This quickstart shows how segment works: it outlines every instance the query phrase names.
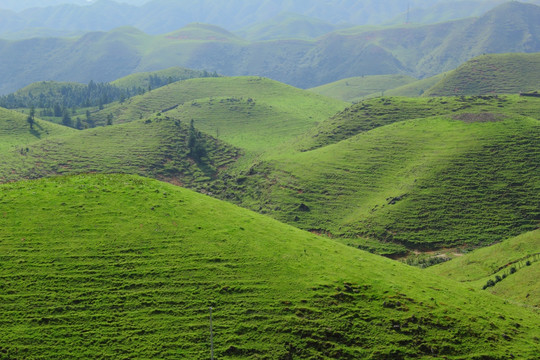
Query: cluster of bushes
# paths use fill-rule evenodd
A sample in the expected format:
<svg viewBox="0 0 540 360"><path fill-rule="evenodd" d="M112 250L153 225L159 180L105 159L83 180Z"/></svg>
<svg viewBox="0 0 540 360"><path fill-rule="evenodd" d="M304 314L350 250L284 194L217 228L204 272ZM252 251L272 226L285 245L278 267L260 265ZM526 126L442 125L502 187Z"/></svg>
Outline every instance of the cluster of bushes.
<svg viewBox="0 0 540 360"><path fill-rule="evenodd" d="M499 282L507 278L508 276L517 272L517 268L514 266L510 268L510 270L509 274L504 273L501 277L500 275L496 275L494 279L489 279L482 289L484 290L490 287L494 286ZM531 261L529 260L525 262L525 266L529 266L531 265Z"/></svg>

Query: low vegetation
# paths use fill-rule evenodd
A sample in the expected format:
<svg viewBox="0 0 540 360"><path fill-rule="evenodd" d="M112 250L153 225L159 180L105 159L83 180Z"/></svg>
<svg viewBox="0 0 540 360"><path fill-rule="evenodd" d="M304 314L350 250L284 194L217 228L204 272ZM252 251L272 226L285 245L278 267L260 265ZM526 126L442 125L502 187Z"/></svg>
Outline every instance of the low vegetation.
<svg viewBox="0 0 540 360"><path fill-rule="evenodd" d="M463 256L458 257L446 263L427 269L430 273L442 275L473 286L477 289L481 288L509 300L536 307L540 307L540 288L536 280L540 274L538 264L540 260L540 230L535 230L501 242L489 247L478 249Z"/></svg>
<svg viewBox="0 0 540 360"><path fill-rule="evenodd" d="M538 343L538 315L526 309L511 305L481 290L471 290L453 281L380 257L346 247L256 214L175 186L133 176L105 175L82 175L0 185L0 312L0 353L2 358L135 358L188 359L210 357L209 308L213 308L215 358L307 359L332 358L348 359L429 358L536 358Z"/></svg>

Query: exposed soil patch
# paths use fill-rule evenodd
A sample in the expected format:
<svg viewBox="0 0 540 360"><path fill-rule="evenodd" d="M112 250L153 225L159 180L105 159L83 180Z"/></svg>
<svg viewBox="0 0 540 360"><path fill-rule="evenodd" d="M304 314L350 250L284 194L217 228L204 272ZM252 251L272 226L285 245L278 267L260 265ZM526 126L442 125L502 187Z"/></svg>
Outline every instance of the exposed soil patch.
<svg viewBox="0 0 540 360"><path fill-rule="evenodd" d="M467 123L482 122L496 122L505 120L507 117L506 115L494 113L461 113L463 114L458 114L451 116L455 120L459 120Z"/></svg>

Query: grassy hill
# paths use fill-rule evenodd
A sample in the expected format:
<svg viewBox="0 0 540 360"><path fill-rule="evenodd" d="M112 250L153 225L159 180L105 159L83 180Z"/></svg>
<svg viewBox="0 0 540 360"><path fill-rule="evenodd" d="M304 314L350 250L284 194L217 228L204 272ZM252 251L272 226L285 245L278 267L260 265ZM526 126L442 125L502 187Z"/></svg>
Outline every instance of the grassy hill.
<svg viewBox="0 0 540 360"><path fill-rule="evenodd" d="M188 122L175 121L165 116L155 116L147 119L135 121L128 124L70 132L27 145L24 152L14 149L0 153L0 183L27 178L36 178L64 174L75 174L92 172L107 173L115 172L145 175L168 180L177 184L196 187L197 182L208 181L216 176L218 168L222 170L239 156L239 151L230 146L195 131L196 142L203 147L205 153L202 157L193 155L194 146L190 146L191 131Z"/></svg>
<svg viewBox="0 0 540 360"><path fill-rule="evenodd" d="M114 104L93 115L98 124L104 124L109 114L113 115L115 123L127 122L146 117L157 112L166 110L166 116L184 120L194 119L197 128L241 148L259 151L276 145L301 134L311 127L327 118L345 107L345 103L318 95L267 79L256 77L245 77L227 78L203 78L178 82L133 98L121 104Z"/></svg>
<svg viewBox="0 0 540 360"><path fill-rule="evenodd" d="M25 151L28 146L33 143L42 140L55 136L72 134L76 132L75 130L47 122L36 118L34 128L31 130L27 120L28 115L22 114L19 112L0 108L0 153L8 151L17 152Z"/></svg>
<svg viewBox="0 0 540 360"><path fill-rule="evenodd" d="M425 96L443 96L466 95L499 94L513 94L538 90L540 86L540 53L533 54L496 54L480 56L467 62L451 72L431 88L425 92Z"/></svg>
<svg viewBox="0 0 540 360"><path fill-rule="evenodd" d="M170 85L132 100L132 108L125 102L117 118L138 117L136 111L154 112L150 117L124 124L81 132L68 137L56 137L33 145L23 154L15 150L3 154L0 171L3 181L63 174L118 171L149 176L181 184L269 215L304 229L332 236L347 244L388 255L402 254L412 249L420 250L487 245L536 228L539 215L539 181L537 172L539 123L536 119L539 99L515 96L440 98L385 98L368 100L353 106L326 121L321 119L333 106L340 108L342 104L267 80L256 78L210 78L190 80ZM207 159L200 163L189 157L189 125L192 119L195 127L208 135L201 136L201 145L207 149ZM180 103L184 100L184 104L166 112L156 113L156 109ZM250 88L253 99L239 96ZM230 96L212 97L223 90ZM249 155L236 162L241 152Z"/></svg>
<svg viewBox="0 0 540 360"><path fill-rule="evenodd" d="M351 102L358 101L368 96L377 94L379 96L389 89L392 89L412 83L417 80L407 75L379 75L377 76L354 77L337 81L332 83L309 89L309 90L319 94L345 101Z"/></svg>
<svg viewBox="0 0 540 360"><path fill-rule="evenodd" d="M385 96L398 97L417 97L422 96L425 92L436 84L444 78L448 73L442 73L437 75L409 83L395 88L389 89L384 93ZM381 94L372 94L371 96L379 95Z"/></svg>
<svg viewBox="0 0 540 360"><path fill-rule="evenodd" d="M538 315L526 309L508 304L489 294L396 262L349 248L228 204L167 184L132 176L93 175L49 179L0 185L1 308L0 329L0 352L3 358L93 358L98 357L161 358L203 358L209 356L209 307L213 308L214 341L216 357L224 359L256 357L268 359L295 358L385 359L392 358L535 358L538 346Z"/></svg>
<svg viewBox="0 0 540 360"><path fill-rule="evenodd" d="M540 212L538 192L540 184L537 169L539 151L537 139L540 131L539 120L524 116L537 116L538 100L513 97L489 97L418 99L390 98L368 100L350 108L275 152L267 154L250 168L237 192L228 191L227 195L245 206L267 213L281 220L302 228L334 237L346 243L390 255L405 252L407 248L424 250L445 247L486 245L536 228Z"/></svg>
<svg viewBox="0 0 540 360"><path fill-rule="evenodd" d="M487 287L486 290L507 299L537 307L540 307L540 288L536 280L540 274L538 263L540 259L540 229L524 234L489 247L480 249L442 264L427 269L428 272L445 276L466 283L479 289L484 287L489 280L496 281L498 276L501 280L493 286Z"/></svg>

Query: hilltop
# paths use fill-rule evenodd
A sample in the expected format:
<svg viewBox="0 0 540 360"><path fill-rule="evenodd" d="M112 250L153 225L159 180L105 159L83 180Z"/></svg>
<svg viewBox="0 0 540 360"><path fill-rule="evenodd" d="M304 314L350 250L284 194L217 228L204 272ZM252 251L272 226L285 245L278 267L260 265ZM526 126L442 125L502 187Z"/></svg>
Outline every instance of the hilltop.
<svg viewBox="0 0 540 360"><path fill-rule="evenodd" d="M404 75L373 75L375 76L355 77L341 80L332 83L309 89L311 91L319 94L349 102L355 102L367 97L380 96L384 96L386 91L392 89L416 82L417 79Z"/></svg>
<svg viewBox="0 0 540 360"><path fill-rule="evenodd" d="M537 170L540 123L537 119L538 100L513 97L486 97L419 99L389 98L368 100L354 106L315 127L289 144L267 154L250 168L237 192L227 191L227 198L301 228L333 237L345 243L389 255L404 253L409 249L425 250L456 246L482 246L537 228L540 181Z"/></svg>
<svg viewBox="0 0 540 360"><path fill-rule="evenodd" d="M468 95L497 94L514 94L539 90L540 86L540 53L533 54L500 54L484 55L470 60L453 71L449 73L429 90L424 93L425 96L445 96Z"/></svg>
<svg viewBox="0 0 540 360"><path fill-rule="evenodd" d="M213 307L214 345L218 358L259 357L274 359L289 357L354 359L469 357L533 359L537 354L538 315L525 309L508 304L489 294L390 260L349 248L220 201L167 184L134 176L86 175L0 185L0 241L2 245L0 344L1 353L7 358L112 357L163 358L203 358L209 353L208 308Z"/></svg>
<svg viewBox="0 0 540 360"><path fill-rule="evenodd" d="M19 180L25 178L37 178L63 174L76 174L93 172L106 173L121 173L138 174L167 180L177 184L195 187L198 182L211 180L229 164L235 161L240 154L239 150L190 128L189 119L182 122L161 115L157 115L143 120L138 120L128 124L69 132L27 145L24 153L15 149L0 153L0 182Z"/></svg>
<svg viewBox="0 0 540 360"><path fill-rule="evenodd" d="M307 92L272 80L256 77L223 77L194 79L174 83L130 99L122 104L115 103L92 115L98 124L105 124L107 117L112 115L116 124L144 118L158 112L164 112L167 116L177 119L194 119L197 128L226 141L238 147L253 150L267 149L303 133L317 123L323 121L346 106L343 102Z"/></svg>
<svg viewBox="0 0 540 360"><path fill-rule="evenodd" d="M23 155L15 150L3 154L0 171L3 181L92 171L103 172L119 171L153 177L181 184L271 216L300 228L327 235L347 244L390 256L440 248L484 246L536 228L539 214L538 143L538 98L513 96L487 96L444 98L375 98L352 106L327 119L329 115L344 108L344 103L261 78L203 78L174 83L119 104L111 104L100 113L104 118L112 114L116 125L79 132L69 137L56 137L34 144ZM188 155L195 149L190 134L200 133L200 152L208 157L201 162Z"/></svg>

